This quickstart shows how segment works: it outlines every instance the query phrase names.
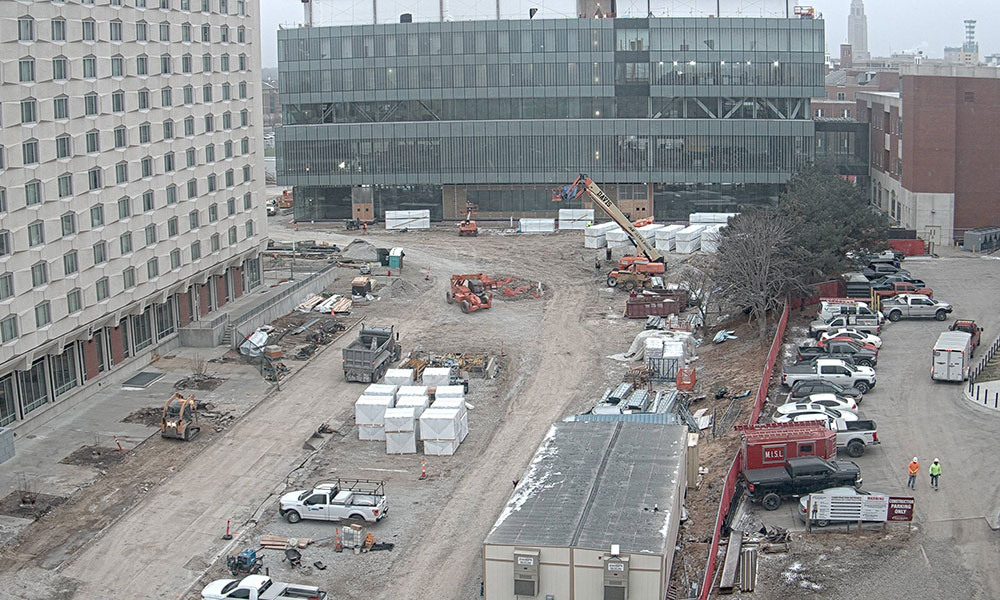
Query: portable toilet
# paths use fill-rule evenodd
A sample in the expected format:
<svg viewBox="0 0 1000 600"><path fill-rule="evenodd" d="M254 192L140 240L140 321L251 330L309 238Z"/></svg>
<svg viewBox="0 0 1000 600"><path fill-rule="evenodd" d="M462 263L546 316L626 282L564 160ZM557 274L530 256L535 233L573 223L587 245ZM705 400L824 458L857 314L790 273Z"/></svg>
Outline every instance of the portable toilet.
<svg viewBox="0 0 1000 600"><path fill-rule="evenodd" d="M389 252L389 258L388 267L391 269L402 269L404 253L401 248L392 248Z"/></svg>

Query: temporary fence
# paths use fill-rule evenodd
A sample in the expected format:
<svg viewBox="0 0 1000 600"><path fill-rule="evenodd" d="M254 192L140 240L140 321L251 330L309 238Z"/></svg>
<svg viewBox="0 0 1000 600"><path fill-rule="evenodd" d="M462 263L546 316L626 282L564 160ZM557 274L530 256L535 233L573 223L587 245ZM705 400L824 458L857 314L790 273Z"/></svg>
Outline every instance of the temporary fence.
<svg viewBox="0 0 1000 600"><path fill-rule="evenodd" d="M788 299L789 309L796 310L811 305L818 304L821 298L837 298L846 296L846 286L843 280L839 279L813 284L809 295L799 295Z"/></svg>
<svg viewBox="0 0 1000 600"><path fill-rule="evenodd" d="M987 388L984 384L980 384L976 381L981 373L1000 350L1000 337L998 337L990 346L981 357L979 362L970 372L969 376L967 393L970 399L985 406L1000 409L1000 385L993 389Z"/></svg>
<svg viewBox="0 0 1000 600"><path fill-rule="evenodd" d="M730 512L742 461L741 451L737 451L727 473L720 501L710 550L706 565L705 575L699 596L699 600L707 600L711 593L719 545L723 533L724 525ZM789 302L786 301L779 319L773 340L766 360L749 422L751 424L756 423L760 415L761 410L767 399L767 395L771 378L781 346L789 315Z"/></svg>

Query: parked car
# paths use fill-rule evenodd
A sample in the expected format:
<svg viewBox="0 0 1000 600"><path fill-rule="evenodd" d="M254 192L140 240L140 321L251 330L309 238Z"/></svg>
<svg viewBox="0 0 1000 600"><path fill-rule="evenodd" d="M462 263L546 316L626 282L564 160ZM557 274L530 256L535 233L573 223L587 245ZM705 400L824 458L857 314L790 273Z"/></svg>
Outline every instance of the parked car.
<svg viewBox="0 0 1000 600"><path fill-rule="evenodd" d="M911 283L919 287L925 287L925 283L923 280L915 279L908 275L897 274L886 275L870 282L873 289L886 289L891 283L898 282Z"/></svg>
<svg viewBox="0 0 1000 600"><path fill-rule="evenodd" d="M960 331L969 333L972 339L973 353L975 349L980 344L983 328L978 326L974 320L968 319L956 319L949 328L950 331Z"/></svg>
<svg viewBox="0 0 1000 600"><path fill-rule="evenodd" d="M849 456L856 457L863 455L867 447L880 444L875 421L871 420L850 420L836 419L827 421L827 427L836 432L838 449L845 449Z"/></svg>
<svg viewBox="0 0 1000 600"><path fill-rule="evenodd" d="M866 302L851 298L821 299L817 313L817 318L824 321L828 321L837 316L846 315L858 315L875 318L881 323L883 317L879 311L873 311Z"/></svg>
<svg viewBox="0 0 1000 600"><path fill-rule="evenodd" d="M844 397L831 393L819 393L812 394L802 399L779 406L778 412L789 412L787 411L782 411L783 408L803 404L815 404L837 409L856 412L858 408L857 402L850 398Z"/></svg>
<svg viewBox="0 0 1000 600"><path fill-rule="evenodd" d="M273 580L268 576L262 575L249 575L241 579L223 579L214 581L206 586L201 593L202 598L206 600L227 600L231 599L264 600L323 600L327 598L327 592L322 590L317 587L284 583Z"/></svg>
<svg viewBox="0 0 1000 600"><path fill-rule="evenodd" d="M851 339L864 345L869 345L877 349L881 349L882 341L879 336L866 333L850 328L845 328L832 331L826 331L820 337L820 342L829 339Z"/></svg>
<svg viewBox="0 0 1000 600"><path fill-rule="evenodd" d="M741 475L747 490L747 495L752 501L760 502L765 509L772 511L779 508L783 497L807 494L815 491L848 485L860 487L862 482L860 469L854 462L827 460L816 457L789 458L781 467L770 467L743 471Z"/></svg>
<svg viewBox="0 0 1000 600"><path fill-rule="evenodd" d="M859 347L875 353L877 354L878 348L869 343L860 342L857 340L847 336L833 336L824 338L822 335L819 340L817 340L816 346L821 347L825 347L832 342L845 342L852 343Z"/></svg>
<svg viewBox="0 0 1000 600"><path fill-rule="evenodd" d="M876 385L875 370L869 367L852 366L839 359L817 359L814 363L795 365L782 369L782 384L792 386L797 382L802 380L825 379L841 385L853 387L865 393Z"/></svg>
<svg viewBox="0 0 1000 600"><path fill-rule="evenodd" d="M954 308L948 303L932 299L926 296L915 294L903 294L883 301L883 310L890 321L898 321L904 318L934 318L940 321L944 321Z"/></svg>
<svg viewBox="0 0 1000 600"><path fill-rule="evenodd" d="M799 381L793 385L785 402L796 402L801 401L815 394L831 393L843 398L848 398L859 404L862 400L863 394L861 390L848 386L844 386L829 380L820 379L804 380Z"/></svg>
<svg viewBox="0 0 1000 600"><path fill-rule="evenodd" d="M818 320L810 322L810 335L818 339L826 332L845 328L849 328L875 335L881 334L881 326L878 319L866 316L856 315L843 315L834 318L828 321Z"/></svg>
<svg viewBox="0 0 1000 600"><path fill-rule="evenodd" d="M879 289L875 289L875 294L881 298L887 298L902 294L919 294L933 298L933 289L926 287L919 287L912 283L908 282L893 282L888 284L883 288Z"/></svg>
<svg viewBox="0 0 1000 600"><path fill-rule="evenodd" d="M896 265L884 263L874 263L863 269L862 269L861 273L870 280L879 278L886 275L899 274L910 276L909 272L901 269Z"/></svg>
<svg viewBox="0 0 1000 600"><path fill-rule="evenodd" d="M866 348L852 341L846 340L835 341L829 340L817 346L799 346L797 350L797 356L799 360L804 360L819 357L836 357L851 356L854 365L859 366L874 367L877 363L877 351Z"/></svg>
<svg viewBox="0 0 1000 600"><path fill-rule="evenodd" d="M828 419L842 419L846 421L854 421L858 420L858 415L850 411L834 409L817 404L800 403L791 406L785 405L778 407L787 411L784 415L777 412L772 416L772 421L776 423L801 422L815 420L820 421ZM813 417L802 419L797 418L806 415L816 415Z"/></svg>
<svg viewBox="0 0 1000 600"><path fill-rule="evenodd" d="M282 495L279 501L279 513L290 523L295 523L303 519L335 521L347 519L362 520L374 523L387 516L388 508L384 490L384 482L372 480L343 480L339 479L334 482L317 484L313 489L293 491Z"/></svg>
<svg viewBox="0 0 1000 600"><path fill-rule="evenodd" d="M810 504L810 496L820 495L835 496L881 496L885 497L889 495L874 492L870 492L858 489L854 487L835 487L822 490L800 497L798 515L805 522ZM846 522L846 520L839 519L832 514L829 519L813 519L812 524L821 527L825 527L831 523L838 522Z"/></svg>

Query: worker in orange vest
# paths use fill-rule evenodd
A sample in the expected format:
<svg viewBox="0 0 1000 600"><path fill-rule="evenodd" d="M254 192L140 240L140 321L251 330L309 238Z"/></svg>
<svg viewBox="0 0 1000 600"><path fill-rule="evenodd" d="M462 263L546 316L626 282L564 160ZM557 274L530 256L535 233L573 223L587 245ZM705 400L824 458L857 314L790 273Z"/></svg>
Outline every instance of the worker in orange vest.
<svg viewBox="0 0 1000 600"><path fill-rule="evenodd" d="M918 471L919 471L919 462L917 457L913 457L913 460L909 463L908 467L908 471L909 477L907 486L912 489L915 489L915 483Z"/></svg>

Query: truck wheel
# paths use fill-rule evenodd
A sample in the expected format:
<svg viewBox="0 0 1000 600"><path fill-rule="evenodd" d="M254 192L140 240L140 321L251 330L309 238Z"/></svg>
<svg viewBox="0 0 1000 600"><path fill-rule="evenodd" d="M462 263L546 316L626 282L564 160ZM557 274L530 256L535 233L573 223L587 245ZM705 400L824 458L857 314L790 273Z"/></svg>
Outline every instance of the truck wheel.
<svg viewBox="0 0 1000 600"><path fill-rule="evenodd" d="M762 504L765 509L769 511L773 511L778 509L781 504L781 498L777 494L772 492L764 496L762 500Z"/></svg>
<svg viewBox="0 0 1000 600"><path fill-rule="evenodd" d="M470 305L468 301L463 301L461 304L461 308L463 313L469 313L470 311Z"/></svg>
<svg viewBox="0 0 1000 600"><path fill-rule="evenodd" d="M895 322L899 321L901 319L902 315L900 311L891 311L887 316L890 321Z"/></svg>
<svg viewBox="0 0 1000 600"><path fill-rule="evenodd" d="M634 281L629 280L624 283L623 286L626 291L632 291L636 286Z"/></svg>
<svg viewBox="0 0 1000 600"><path fill-rule="evenodd" d="M871 367L873 366L870 360L864 359L866 360L862 360L857 363L860 366Z"/></svg>
<svg viewBox="0 0 1000 600"><path fill-rule="evenodd" d="M860 457L864 454L865 450L865 444L859 441L855 440L850 442L847 446L847 451L848 455L854 458Z"/></svg>
<svg viewBox="0 0 1000 600"><path fill-rule="evenodd" d="M863 394L867 393L870 389L870 387L867 383L862 381L863 382L856 382L853 387L857 389Z"/></svg>
<svg viewBox="0 0 1000 600"><path fill-rule="evenodd" d="M296 523L301 520L301 516L296 510L290 510L284 514L285 518L287 522L292 523Z"/></svg>
<svg viewBox="0 0 1000 600"><path fill-rule="evenodd" d="M829 525L829 521L824 519L825 520L816 520L815 523L817 526L823 528L823 527L827 527Z"/></svg>
<svg viewBox="0 0 1000 600"><path fill-rule="evenodd" d="M617 285L617 278L609 275L606 282L608 287L616 287Z"/></svg>
<svg viewBox="0 0 1000 600"><path fill-rule="evenodd" d="M935 315L935 319L939 321L944 321L947 317L947 313L943 310L938 310Z"/></svg>
<svg viewBox="0 0 1000 600"><path fill-rule="evenodd" d="M453 292L448 291L447 293L446 291L446 302L451 305L454 301L454 297L452 293Z"/></svg>

